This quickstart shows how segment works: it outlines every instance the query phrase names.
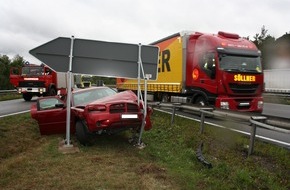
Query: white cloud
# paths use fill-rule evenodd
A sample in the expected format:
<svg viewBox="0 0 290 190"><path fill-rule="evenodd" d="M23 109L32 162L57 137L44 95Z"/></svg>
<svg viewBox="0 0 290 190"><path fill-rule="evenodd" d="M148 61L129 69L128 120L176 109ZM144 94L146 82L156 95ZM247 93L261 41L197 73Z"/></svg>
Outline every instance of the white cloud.
<svg viewBox="0 0 290 190"><path fill-rule="evenodd" d="M290 16L290 1L286 0L258 0L254 1L246 0L205 0L201 1L193 0L121 0L108 0L104 1L96 0L85 0L81 1L75 0L2 0L0 7L0 54L12 55L19 54L31 62L36 60L27 52L31 49L60 36L67 37L73 35L77 38L132 43L141 43L146 44L157 40L171 34L184 30L191 30L209 33L216 33L220 31L232 32L251 37L260 32L261 27L265 25L268 30L268 34L272 35L277 38L290 31L288 23Z"/></svg>

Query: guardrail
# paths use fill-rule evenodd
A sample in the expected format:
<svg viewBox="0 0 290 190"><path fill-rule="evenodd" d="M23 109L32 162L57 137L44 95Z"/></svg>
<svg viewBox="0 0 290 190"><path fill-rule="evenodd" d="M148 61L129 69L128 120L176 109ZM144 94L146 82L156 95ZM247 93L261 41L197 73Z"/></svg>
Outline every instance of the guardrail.
<svg viewBox="0 0 290 190"><path fill-rule="evenodd" d="M172 110L171 124L173 124L176 111L176 109L182 109L199 113L201 118L200 121L200 129L199 133L202 134L204 130L206 114L208 116L214 116L226 118L229 117L233 119L237 119L245 121L248 121L251 127L250 143L248 152L248 156L249 156L253 153L254 149L254 144L256 136L256 128L258 127L265 128L271 130L288 134L290 134L290 130L273 126L265 123L266 119L268 118L263 116L259 116L241 115L236 113L226 112L215 110L212 108L195 107L193 106L183 105L180 103L167 104L165 103L151 103L150 105L154 107L154 106L159 107L164 107L171 108ZM225 127L228 128L230 127Z"/></svg>
<svg viewBox="0 0 290 190"><path fill-rule="evenodd" d="M0 94L9 93L16 93L18 91L14 89L15 90L0 90Z"/></svg>

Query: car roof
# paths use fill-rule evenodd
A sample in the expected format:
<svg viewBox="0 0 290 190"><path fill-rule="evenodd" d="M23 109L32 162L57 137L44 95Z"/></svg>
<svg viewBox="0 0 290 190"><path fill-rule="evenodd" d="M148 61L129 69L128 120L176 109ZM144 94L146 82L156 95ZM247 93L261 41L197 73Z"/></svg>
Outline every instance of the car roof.
<svg viewBox="0 0 290 190"><path fill-rule="evenodd" d="M82 92L89 91L97 89L101 89L108 88L106 89L110 88L106 86L99 86L95 87L83 88L77 88L73 89L72 93L75 94L73 93L78 93Z"/></svg>

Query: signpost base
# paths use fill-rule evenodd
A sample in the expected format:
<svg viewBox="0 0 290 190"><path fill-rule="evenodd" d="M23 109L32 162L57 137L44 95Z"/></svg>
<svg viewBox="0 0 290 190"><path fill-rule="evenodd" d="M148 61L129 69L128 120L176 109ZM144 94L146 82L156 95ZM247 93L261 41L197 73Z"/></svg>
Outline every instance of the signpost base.
<svg viewBox="0 0 290 190"><path fill-rule="evenodd" d="M79 148L72 143L69 145L66 144L65 140L61 140L58 145L58 148L59 152L60 152L64 154L69 154L76 153L80 152Z"/></svg>

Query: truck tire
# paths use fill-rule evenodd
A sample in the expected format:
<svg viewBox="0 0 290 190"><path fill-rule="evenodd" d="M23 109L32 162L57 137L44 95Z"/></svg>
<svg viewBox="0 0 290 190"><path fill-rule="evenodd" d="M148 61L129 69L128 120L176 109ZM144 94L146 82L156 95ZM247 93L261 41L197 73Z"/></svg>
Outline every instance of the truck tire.
<svg viewBox="0 0 290 190"><path fill-rule="evenodd" d="M33 97L32 94L28 93L23 93L23 99L26 101L31 101L32 97Z"/></svg>
<svg viewBox="0 0 290 190"><path fill-rule="evenodd" d="M167 93L163 93L161 97L161 102L162 102L166 103L169 102L169 95Z"/></svg>
<svg viewBox="0 0 290 190"><path fill-rule="evenodd" d="M49 90L49 96L55 96L56 94L56 89L53 87L52 86Z"/></svg>
<svg viewBox="0 0 290 190"><path fill-rule="evenodd" d="M81 144L85 146L89 146L93 144L92 141L93 135L89 132L87 127L84 123L84 122L81 121L77 121L76 124L76 136L78 140Z"/></svg>
<svg viewBox="0 0 290 190"><path fill-rule="evenodd" d="M205 97L201 96L198 96L195 101L194 103L197 105L201 106L205 106L209 104L208 103Z"/></svg>

